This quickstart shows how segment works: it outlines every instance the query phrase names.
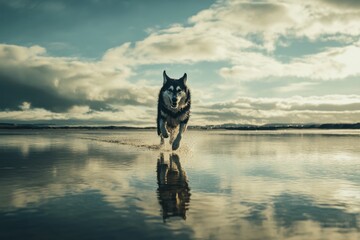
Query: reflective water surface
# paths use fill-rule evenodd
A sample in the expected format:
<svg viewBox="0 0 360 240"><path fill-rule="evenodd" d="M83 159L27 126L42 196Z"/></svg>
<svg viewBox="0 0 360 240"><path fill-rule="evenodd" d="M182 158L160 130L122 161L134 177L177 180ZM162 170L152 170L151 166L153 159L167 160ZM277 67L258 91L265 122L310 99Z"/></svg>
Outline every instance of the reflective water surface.
<svg viewBox="0 0 360 240"><path fill-rule="evenodd" d="M189 239L360 239L360 131L287 131L265 132L216 131L188 131L184 136L180 151L172 152L168 145L160 149L155 131L109 131L35 130L9 131L1 130L0 135L0 239Z"/></svg>

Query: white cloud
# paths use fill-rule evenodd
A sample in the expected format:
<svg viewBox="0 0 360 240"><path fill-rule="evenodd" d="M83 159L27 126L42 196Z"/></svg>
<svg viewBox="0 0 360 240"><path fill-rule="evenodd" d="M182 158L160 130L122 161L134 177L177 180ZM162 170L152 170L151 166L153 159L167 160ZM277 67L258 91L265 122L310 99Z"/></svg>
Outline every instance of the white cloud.
<svg viewBox="0 0 360 240"><path fill-rule="evenodd" d="M288 1L245 1L230 0L226 1L219 1L210 7L189 18L189 25L174 25L168 28L152 30L149 36L142 40L134 43L126 43L116 48L110 49L104 54L103 61L117 61L132 66L148 64L183 63L187 64L208 61L227 61L231 66L220 69L219 72L222 77L240 80L249 80L262 78L270 76L291 76L325 80L332 79L340 79L359 74L359 68L355 66L360 57L359 43L355 43L360 35L360 9L348 7L357 4L352 1L347 1L347 4L337 4L333 1L304 1L300 2ZM291 45L291 41L306 38L312 41L322 41L326 47L326 41L337 41L342 44L346 42L347 46L325 49L321 52L313 53L307 56L294 58L288 63L284 63L276 59L272 53L278 46ZM267 50L270 54L264 53L263 50Z"/></svg>
<svg viewBox="0 0 360 240"><path fill-rule="evenodd" d="M21 106L22 110L4 111L0 111L0 121L12 121L16 120L25 121L33 121L44 120L48 121L59 120L67 120L66 116L64 115L65 114L52 112L42 108L25 108L28 106Z"/></svg>
<svg viewBox="0 0 360 240"><path fill-rule="evenodd" d="M85 114L90 112L92 110L88 107L90 106L80 106L76 105L74 106L70 109L69 110L68 112L70 113L77 114L77 113L81 114Z"/></svg>
<svg viewBox="0 0 360 240"><path fill-rule="evenodd" d="M129 82L127 78L131 73L129 69L125 67L123 72L106 60L97 62L87 62L76 59L48 57L44 49L36 46L28 48L5 45L0 45L0 66L1 74L10 77L19 85L27 85L53 92L65 99L70 99L74 100L66 111L57 112L47 108L37 106L30 100L26 100L17 105L19 110L9 110L0 112L1 121L21 120L26 121L49 120L72 120L92 122L115 122L153 126L155 121L157 88L146 85L140 86ZM355 122L360 116L360 99L358 95L331 95L320 97L264 98L239 98L234 101L224 102L220 99L212 99L213 103L204 104L201 97L202 94L194 98L193 108L192 125L200 124L232 122L258 124L276 122L300 123L305 122ZM261 66L268 70L267 74L271 75L284 76L289 73L301 77L310 77L322 79L330 79L336 76L346 77L358 70L352 61L360 54L358 46L352 46L344 48L332 48L323 53L305 57L286 64L282 64L260 54L249 52L246 59L254 58L256 61L247 62L243 59L239 58L237 64L243 64L241 71L236 73L248 78L265 77L264 72L258 71ZM287 91L312 86L311 82L301 82L288 86L284 89L279 88L278 91ZM109 107L101 109L92 109L89 104L95 100L99 101ZM244 67L249 63L255 65L248 67ZM202 91L195 88L194 93ZM337 69L332 65L338 65Z"/></svg>
<svg viewBox="0 0 360 240"><path fill-rule="evenodd" d="M357 64L360 60L360 47L358 42L356 45L351 45L343 47L339 47L329 48L320 53L313 54L300 58L296 58L288 63L283 63L272 58L256 53L245 53L234 60L234 66L221 68L219 72L222 77L235 79L240 81L243 80L250 80L268 77L294 77L311 79L316 80L328 80L343 79L349 77L360 75L360 69Z"/></svg>
<svg viewBox="0 0 360 240"><path fill-rule="evenodd" d="M279 36L285 36L306 37L310 39L316 39L322 35L337 34L345 34L355 36L360 34L359 16L360 8L351 6L359 6L352 1L342 1L350 4L343 4L332 1L317 1L309 0L296 2L294 1L279 1L275 0L263 1L248 1L230 0L228 1L220 1L209 9L202 11L189 20L193 23L211 22L216 25L221 25L222 28L228 29L234 32L237 31L239 35L244 36L251 34L258 34L264 42L263 46L269 50L273 50L276 41ZM338 6L344 6L349 5L343 9Z"/></svg>
<svg viewBox="0 0 360 240"><path fill-rule="evenodd" d="M197 115L193 122L200 124L208 123L215 124L229 123L248 124L286 123L334 123L338 122L351 123L358 121L360 118L360 95L329 95L325 96L318 96L306 97L296 96L288 98L260 98L242 97L233 101L214 103L216 104L198 105L193 115Z"/></svg>
<svg viewBox="0 0 360 240"><path fill-rule="evenodd" d="M114 108L119 108L114 111L98 111L92 110L87 106L74 106L66 112L57 113L43 108L27 108L29 105L23 104L20 110L4 111L0 111L0 121L9 122L14 121L43 122L66 123L66 121L81 124L111 124L133 126L137 127L146 126L151 126L155 125L155 117L150 117L152 116L156 116L154 111L150 116L149 112L151 110L147 107L131 106L114 106Z"/></svg>
<svg viewBox="0 0 360 240"><path fill-rule="evenodd" d="M103 57L103 61L115 61L124 63L131 66L136 65L170 63L191 63L205 61L217 61L226 60L233 50L241 51L241 49L255 46L252 42L238 36L234 33L225 29L221 29L210 24L199 24L192 27L174 26L151 34L143 40L136 42L132 47L131 43L126 43L118 47L108 50Z"/></svg>
<svg viewBox="0 0 360 240"><path fill-rule="evenodd" d="M204 22L218 26L218 29L225 29L240 37L247 37L248 35L255 34L262 38L263 42L263 46L269 50L274 50L274 40L276 40L279 35L284 35L288 29L296 23L288 10L288 6L282 2L263 2L241 1L221 1L220 3L216 4L210 9L201 12L190 19L190 22L197 24L204 24Z"/></svg>
<svg viewBox="0 0 360 240"><path fill-rule="evenodd" d="M31 103L27 102L24 102L18 107L22 110L29 110L31 106Z"/></svg>
<svg viewBox="0 0 360 240"><path fill-rule="evenodd" d="M326 96L318 96L306 97L296 96L288 98L262 98L242 97L232 101L205 104L198 102L193 104L190 125L217 124L229 123L248 124L287 123L337 123L335 122L350 123L357 122L360 117L360 95L328 95ZM31 108L31 103L23 103L22 110L0 112L0 121L9 121L13 120L30 121L63 121L67 120L76 121L80 123L115 123L136 126L155 126L156 109L152 106L148 106L114 105L113 107L117 111L96 111L92 110L87 106L74 106L67 112L57 113L41 108Z"/></svg>

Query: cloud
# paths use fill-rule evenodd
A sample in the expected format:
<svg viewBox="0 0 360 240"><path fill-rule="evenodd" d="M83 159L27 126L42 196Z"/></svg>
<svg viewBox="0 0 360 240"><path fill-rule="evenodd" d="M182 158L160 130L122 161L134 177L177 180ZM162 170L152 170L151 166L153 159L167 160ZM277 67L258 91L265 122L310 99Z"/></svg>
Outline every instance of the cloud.
<svg viewBox="0 0 360 240"><path fill-rule="evenodd" d="M26 47L0 44L0 84L2 87L4 101L0 106L3 108L14 108L24 101L31 103L33 107L43 108L55 111L65 111L75 105L88 105L92 108L99 110L109 108L111 104L137 105L152 104L155 102L155 97L151 97L154 89L149 86L140 87L128 81L128 77L132 74L130 69L125 65L99 61L93 62L72 58L64 58L47 56L44 48L38 46Z"/></svg>
<svg viewBox="0 0 360 240"><path fill-rule="evenodd" d="M256 35L261 38L264 47L270 50L274 49L273 41L281 34L286 34L286 31L296 22L292 18L287 8L286 4L274 2L263 2L241 1L221 1L217 4L213 5L213 7L207 10L201 12L191 18L190 22L201 25L206 23L214 25L218 27L218 29L225 29L236 36L246 38L251 35Z"/></svg>
<svg viewBox="0 0 360 240"><path fill-rule="evenodd" d="M315 123L356 122L360 115L360 95L327 95L325 96L316 96L306 97L296 96L288 98L260 98L242 97L232 101L221 102L199 106L193 114L198 116L192 120L198 123L205 122L215 124L227 123L250 124L283 123Z"/></svg>
<svg viewBox="0 0 360 240"><path fill-rule="evenodd" d="M204 61L216 61L227 60L231 50L240 50L244 48L248 48L255 45L253 43L243 38L236 36L231 32L225 29L221 30L214 26L206 24L204 25L200 24L192 27L186 27L178 25L171 26L170 28L158 31L151 34L146 38L133 44L129 43L125 43L119 47L113 48L108 50L103 57L103 61L114 61L123 62L130 65L160 64L167 63L179 63L186 64ZM222 36L219 37L220 30Z"/></svg>
<svg viewBox="0 0 360 240"><path fill-rule="evenodd" d="M356 63L360 60L360 45L359 42L355 44L343 47L339 47L329 48L322 52L305 56L300 58L296 58L288 63L284 63L258 53L246 53L233 60L235 66L222 68L219 72L222 77L235 79L240 81L243 80L248 80L259 79L267 77L294 77L318 80L330 80L343 79L348 77L357 76L360 74L360 70Z"/></svg>
<svg viewBox="0 0 360 240"><path fill-rule="evenodd" d="M263 42L263 46L269 50L273 50L276 44L275 42L279 36L294 37L306 37L310 39L314 39L322 35L337 34L346 34L354 36L358 36L360 33L359 21L360 21L359 13L360 9L351 6L359 6L355 1L337 1L327 0L313 1L311 0L298 2L290 1L277 1L273 0L267 1L246 1L231 0L227 1L220 1L209 9L200 12L189 20L194 24L207 22L216 25L221 25L221 28L230 30L233 32L237 31L240 36L248 36L252 34L257 34ZM347 8L339 8L339 6L350 6Z"/></svg>
<svg viewBox="0 0 360 240"><path fill-rule="evenodd" d="M308 82L300 82L298 83L291 83L286 86L282 86L275 89L276 92L280 93L291 92L295 92L300 91L307 90L312 87L316 86L316 83Z"/></svg>
<svg viewBox="0 0 360 240"><path fill-rule="evenodd" d="M360 8L340 8L332 1L305 1L297 3L293 1L245 1L229 0L227 1L219 1L208 8L189 18L188 25L173 25L168 28L152 30L146 39L132 43L128 42L118 47L109 49L103 57L103 61L116 61L125 63L131 66L171 63L189 64L210 61L215 62L224 61L229 63L230 67L224 67L219 70L220 76L240 80L248 80L259 79L271 76L279 77L288 76L301 77L322 80L342 79L350 76L359 75L358 67L354 64L360 57L360 49L358 39L360 35ZM280 62L273 53L279 45L291 47L292 41L304 39L308 41L335 41L342 45L340 47L324 48L317 52L301 57L290 58L290 63ZM356 4L352 1L347 1L347 5Z"/></svg>
<svg viewBox="0 0 360 240"><path fill-rule="evenodd" d="M135 82L129 82L129 77L133 74L131 69L125 65L107 61L90 61L74 58L65 58L48 56L45 49L39 46L25 47L13 45L0 44L0 111L0 121L53 121L57 122L68 121L83 123L112 123L132 125L137 124L151 123L154 121L151 117L139 118L139 116L148 116L151 111L156 108L157 94L158 89L148 85L140 85Z"/></svg>
<svg viewBox="0 0 360 240"><path fill-rule="evenodd" d="M24 111L25 110L29 110L31 106L31 103L27 102L23 102L19 107L20 109Z"/></svg>
<svg viewBox="0 0 360 240"><path fill-rule="evenodd" d="M81 105L79 106L75 105L65 112L55 112L42 108L34 108L30 107L30 103L25 102L20 106L21 110L14 110L0 111L0 121L4 122L31 123L53 123L62 125L63 124L91 125L106 124L124 125L137 127L146 126L155 126L155 117L150 117L156 115L155 111L149 114L149 109L145 107L133 106L115 106L113 110L105 110L101 111L91 110L89 106ZM138 117L140 116L147 116L145 117Z"/></svg>
<svg viewBox="0 0 360 240"><path fill-rule="evenodd" d="M141 86L128 80L132 73L132 68L125 65L118 66L108 59L96 62L88 62L70 58L54 58L46 55L45 49L37 46L27 48L9 45L0 45L0 64L1 106L3 110L0 114L0 121L75 121L79 123L91 122L96 123L113 123L143 126L155 125L157 87L148 86L146 82ZM192 119L191 124L217 124L229 122L259 124L275 122L301 123L306 122L353 122L360 118L360 99L358 95L330 95L319 97L264 98L238 98L234 101L224 101L214 98L211 103L205 104L200 94L194 98ZM254 78L259 77L257 64L269 69L269 74L281 76L285 68L294 75L298 73L302 77L310 76L327 79L338 73L344 77L357 70L356 66L349 59L354 60L353 54L358 54L356 46L345 48L337 48L329 49L324 56L320 54L291 62L286 66L270 59L260 54L253 53L248 55L258 60L250 63L257 63L251 68L244 68L240 73ZM312 82L306 83L300 82L286 87L287 89L278 88L279 92L311 86ZM320 71L323 65L329 67L329 72ZM339 68L330 67L334 63L339 64ZM194 93L202 91L194 87Z"/></svg>

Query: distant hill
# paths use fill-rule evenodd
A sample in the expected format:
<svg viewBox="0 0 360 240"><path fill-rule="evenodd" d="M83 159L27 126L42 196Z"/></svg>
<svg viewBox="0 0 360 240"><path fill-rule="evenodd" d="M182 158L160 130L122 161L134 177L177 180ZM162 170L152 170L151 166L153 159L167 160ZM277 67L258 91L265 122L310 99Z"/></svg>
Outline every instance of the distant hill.
<svg viewBox="0 0 360 240"><path fill-rule="evenodd" d="M64 126L62 125L58 125L50 124L52 125L44 124L22 124L4 123L0 123L0 129L78 129L91 130L104 129L104 130L108 129L112 130L113 129L125 130L140 129L155 129L155 127L140 127L120 126L89 126L83 125L85 126L71 125Z"/></svg>
<svg viewBox="0 0 360 240"><path fill-rule="evenodd" d="M210 130L249 130L269 130L292 129L360 129L360 123L337 123L315 124L314 123L308 124L290 124L282 123L259 125L235 124L228 123L226 124L216 125L194 126L189 126L189 129ZM118 126L71 126L73 125L64 126L49 124L22 124L4 123L0 123L0 129L70 129L99 130L124 130L151 129L155 129L155 127L140 127Z"/></svg>

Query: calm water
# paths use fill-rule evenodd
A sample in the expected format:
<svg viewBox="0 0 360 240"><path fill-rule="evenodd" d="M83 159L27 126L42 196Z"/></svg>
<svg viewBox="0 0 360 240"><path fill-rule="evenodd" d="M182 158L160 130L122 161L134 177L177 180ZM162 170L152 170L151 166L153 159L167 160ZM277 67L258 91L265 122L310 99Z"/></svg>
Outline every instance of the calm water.
<svg viewBox="0 0 360 240"><path fill-rule="evenodd" d="M174 152L169 151L169 146L159 149L156 131L75 131L46 130L42 131L0 131L0 239L204 239L360 239L360 131L303 131L257 132L214 131L209 132L189 131L185 134L180 151Z"/></svg>

